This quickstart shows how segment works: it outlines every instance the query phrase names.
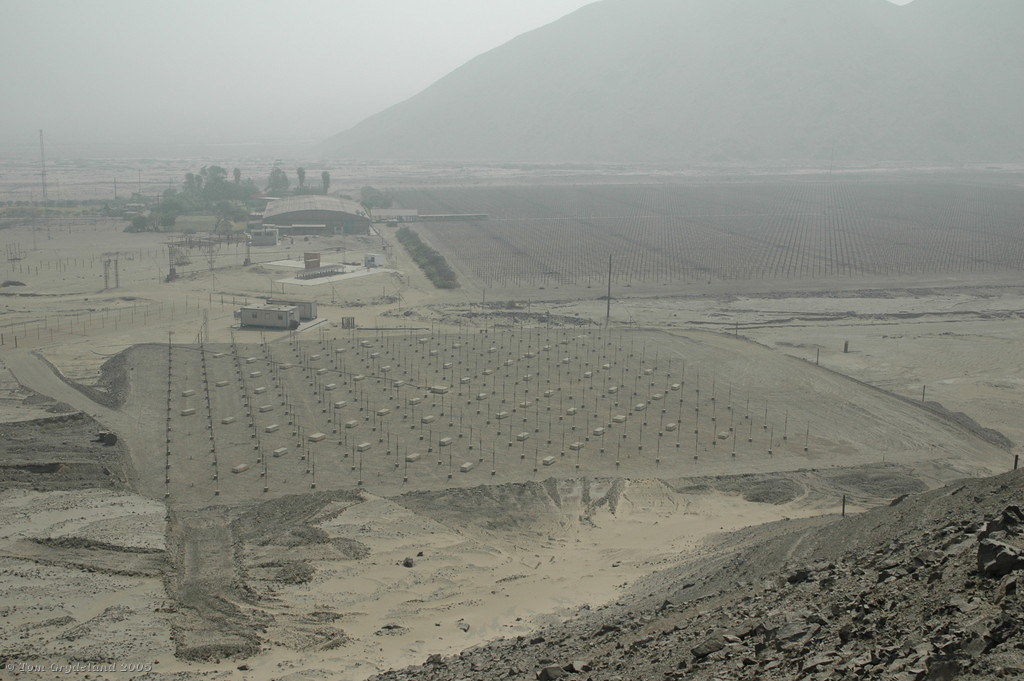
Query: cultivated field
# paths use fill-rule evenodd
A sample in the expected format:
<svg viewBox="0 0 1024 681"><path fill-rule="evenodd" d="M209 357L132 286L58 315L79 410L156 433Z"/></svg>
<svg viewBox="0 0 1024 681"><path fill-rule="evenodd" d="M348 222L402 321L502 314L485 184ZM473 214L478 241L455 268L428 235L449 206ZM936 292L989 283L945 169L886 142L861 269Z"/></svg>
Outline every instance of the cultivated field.
<svg viewBox="0 0 1024 681"><path fill-rule="evenodd" d="M1019 186L952 181L895 179L889 180L814 180L709 182L701 184L443 189L398 192L398 201L423 213L488 214L490 219L480 222L425 223L421 231L439 251L458 262L462 277L483 288L574 285L601 286L606 280L610 255L614 285L654 284L718 279L739 280L971 274L1024 269L1024 242L1020 238L1024 208L1024 191Z"/></svg>

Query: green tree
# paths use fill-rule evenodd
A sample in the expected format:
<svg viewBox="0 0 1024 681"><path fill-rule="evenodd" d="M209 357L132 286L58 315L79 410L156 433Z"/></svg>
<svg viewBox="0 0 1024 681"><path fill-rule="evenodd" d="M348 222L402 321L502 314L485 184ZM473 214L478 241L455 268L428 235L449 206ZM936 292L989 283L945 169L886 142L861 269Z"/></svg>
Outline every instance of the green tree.
<svg viewBox="0 0 1024 681"><path fill-rule="evenodd" d="M296 172L297 174L298 184L299 188L304 187L305 183L306 172L303 167L298 167Z"/></svg>
<svg viewBox="0 0 1024 681"><path fill-rule="evenodd" d="M275 166L272 170L270 174L267 188L270 193L275 194L281 194L285 193L290 185L290 181L282 168Z"/></svg>
<svg viewBox="0 0 1024 681"><path fill-rule="evenodd" d="M226 182L227 174L227 170L219 166L214 165L212 166L205 166L200 170L200 175L204 182L202 192L203 199L207 201L215 201L229 198L233 192L233 188Z"/></svg>
<svg viewBox="0 0 1024 681"><path fill-rule="evenodd" d="M322 192L327 195L330 184L330 175L328 171L324 170L321 174L322 186Z"/></svg>
<svg viewBox="0 0 1024 681"><path fill-rule="evenodd" d="M178 216L186 211L186 205L182 196L172 189L167 189L155 212L155 217L159 225L164 228L168 228L173 226Z"/></svg>
<svg viewBox="0 0 1024 681"><path fill-rule="evenodd" d="M130 225L124 230L127 232L144 232L153 231L153 222L149 216L140 213L132 217Z"/></svg>
<svg viewBox="0 0 1024 681"><path fill-rule="evenodd" d="M241 182L241 172L239 168L235 167L232 172L233 172L233 176L234 182L238 186Z"/></svg>
<svg viewBox="0 0 1024 681"><path fill-rule="evenodd" d="M216 218L215 229L216 232L229 231L233 230L233 223L237 221L245 220L248 215L245 209L238 206L229 201L221 201L216 204L215 209Z"/></svg>
<svg viewBox="0 0 1024 681"><path fill-rule="evenodd" d="M188 172L185 176L185 181L183 191L190 199L194 201L200 199L203 186L203 176Z"/></svg>
<svg viewBox="0 0 1024 681"><path fill-rule="evenodd" d="M366 208L370 210L374 208L389 208L392 204L392 199L385 193L371 186L363 186L360 191L361 199L361 204Z"/></svg>

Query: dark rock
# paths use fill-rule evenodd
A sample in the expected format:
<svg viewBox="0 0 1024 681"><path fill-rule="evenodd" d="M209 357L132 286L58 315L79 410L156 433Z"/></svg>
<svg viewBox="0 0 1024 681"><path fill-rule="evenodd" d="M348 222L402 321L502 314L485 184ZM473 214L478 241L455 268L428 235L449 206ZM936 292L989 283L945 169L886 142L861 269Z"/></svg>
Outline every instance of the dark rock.
<svg viewBox="0 0 1024 681"><path fill-rule="evenodd" d="M690 650L696 660L702 659L715 652L725 647L725 642L721 636L713 636L706 639Z"/></svg>
<svg viewBox="0 0 1024 681"><path fill-rule="evenodd" d="M824 653L815 656L807 660L804 664L802 670L804 673L817 671L821 668L828 666L835 660L835 655L828 653Z"/></svg>
<svg viewBox="0 0 1024 681"><path fill-rule="evenodd" d="M914 556L913 560L917 565L924 566L940 561L944 555L939 552L929 549L918 551Z"/></svg>
<svg viewBox="0 0 1024 681"><path fill-rule="evenodd" d="M1024 569L1024 556L1019 549L1004 542L988 538L980 542L978 552L978 568L983 574L994 577L1001 577L1017 570Z"/></svg>
<svg viewBox="0 0 1024 681"><path fill-rule="evenodd" d="M809 581L811 573L808 569L798 569L788 575L786 579L788 583L793 584L803 583L804 582Z"/></svg>
<svg viewBox="0 0 1024 681"><path fill-rule="evenodd" d="M962 641L960 645L960 650L966 655L970 657L977 657L986 652L990 644L988 637L980 633L972 632L969 636Z"/></svg>
<svg viewBox="0 0 1024 681"><path fill-rule="evenodd" d="M927 668L923 681L953 681L958 675L960 671L959 666L955 661L948 660L931 661Z"/></svg>
<svg viewBox="0 0 1024 681"><path fill-rule="evenodd" d="M378 631L374 632L376 636L391 635L399 635L404 633L408 630L401 626L393 623L389 623L381 627Z"/></svg>
<svg viewBox="0 0 1024 681"><path fill-rule="evenodd" d="M563 670L571 673L582 673L591 671L592 667L588 664L579 660L574 660L564 667Z"/></svg>
<svg viewBox="0 0 1024 681"><path fill-rule="evenodd" d="M536 676L539 681L547 681L560 678L566 676L566 672L561 667L552 665L543 668L537 672Z"/></svg>
<svg viewBox="0 0 1024 681"><path fill-rule="evenodd" d="M410 557L406 557L403 561L402 563L403 567L410 568L414 567L415 563L414 559Z"/></svg>
<svg viewBox="0 0 1024 681"><path fill-rule="evenodd" d="M877 662L871 652L867 651L855 657L848 662L849 666L855 668L861 668L866 667Z"/></svg>
<svg viewBox="0 0 1024 681"><path fill-rule="evenodd" d="M1003 577L997 587L994 599L997 604L1001 602L1008 597L1016 595L1020 576L1011 574Z"/></svg>
<svg viewBox="0 0 1024 681"><path fill-rule="evenodd" d="M780 641L797 641L812 636L820 627L816 625L811 625L803 621L791 621L784 624L774 632L774 638Z"/></svg>
<svg viewBox="0 0 1024 681"><path fill-rule="evenodd" d="M759 620L751 620L732 628L731 633L741 639L745 639L751 636L764 633L765 629L763 621Z"/></svg>
<svg viewBox="0 0 1024 681"><path fill-rule="evenodd" d="M1017 506L1008 506L1001 514L999 518L987 522L980 538L986 538L993 533L1010 531L1011 532L1019 526L1024 523L1024 512Z"/></svg>
<svg viewBox="0 0 1024 681"><path fill-rule="evenodd" d="M1009 614L1003 613L985 634L991 643L989 649L1006 641L1013 637L1019 637L1021 632L1021 627L1018 620Z"/></svg>

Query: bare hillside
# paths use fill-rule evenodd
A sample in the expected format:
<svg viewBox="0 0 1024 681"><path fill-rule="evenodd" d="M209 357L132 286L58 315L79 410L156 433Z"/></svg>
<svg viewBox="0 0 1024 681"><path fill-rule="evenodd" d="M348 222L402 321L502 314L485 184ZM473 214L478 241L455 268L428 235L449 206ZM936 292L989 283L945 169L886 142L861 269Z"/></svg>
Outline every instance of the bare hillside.
<svg viewBox="0 0 1024 681"><path fill-rule="evenodd" d="M486 161L765 162L836 164L887 162L922 163L1024 159L1024 141L1017 123L1024 113L1024 98L1018 85L1024 54L1015 32L1024 20L1024 4L1010 0L991 0L984 3L922 0L900 7L883 0L778 0L756 3L733 0L603 0L479 56L415 96L326 141L323 150L340 158Z"/></svg>
<svg viewBox="0 0 1024 681"><path fill-rule="evenodd" d="M1018 508L1024 477L1018 471L993 478L961 482L914 497L899 497L892 504L856 517L785 521L735 533L708 543L708 555L646 579L626 597L603 609L582 608L576 618L537 633L466 651L457 658L433 657L422 667L383 674L376 679L460 679L464 678L671 679L890 679L911 680L1020 678L1024 670L1020 582L1024 577L1024 513Z"/></svg>

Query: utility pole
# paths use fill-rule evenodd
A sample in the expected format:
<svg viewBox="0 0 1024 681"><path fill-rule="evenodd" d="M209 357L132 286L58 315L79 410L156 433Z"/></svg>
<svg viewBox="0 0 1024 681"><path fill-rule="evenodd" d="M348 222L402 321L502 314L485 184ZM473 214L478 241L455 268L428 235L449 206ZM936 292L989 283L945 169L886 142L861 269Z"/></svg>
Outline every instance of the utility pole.
<svg viewBox="0 0 1024 681"><path fill-rule="evenodd" d="M45 160L43 136L43 132L40 128L39 133L40 152L41 170L41 177L42 201L44 205L48 202L47 188L47 174Z"/></svg>
<svg viewBox="0 0 1024 681"><path fill-rule="evenodd" d="M119 288L119 252L112 252L102 254L104 271L104 289L110 289L110 274L112 269L114 274L114 288Z"/></svg>

